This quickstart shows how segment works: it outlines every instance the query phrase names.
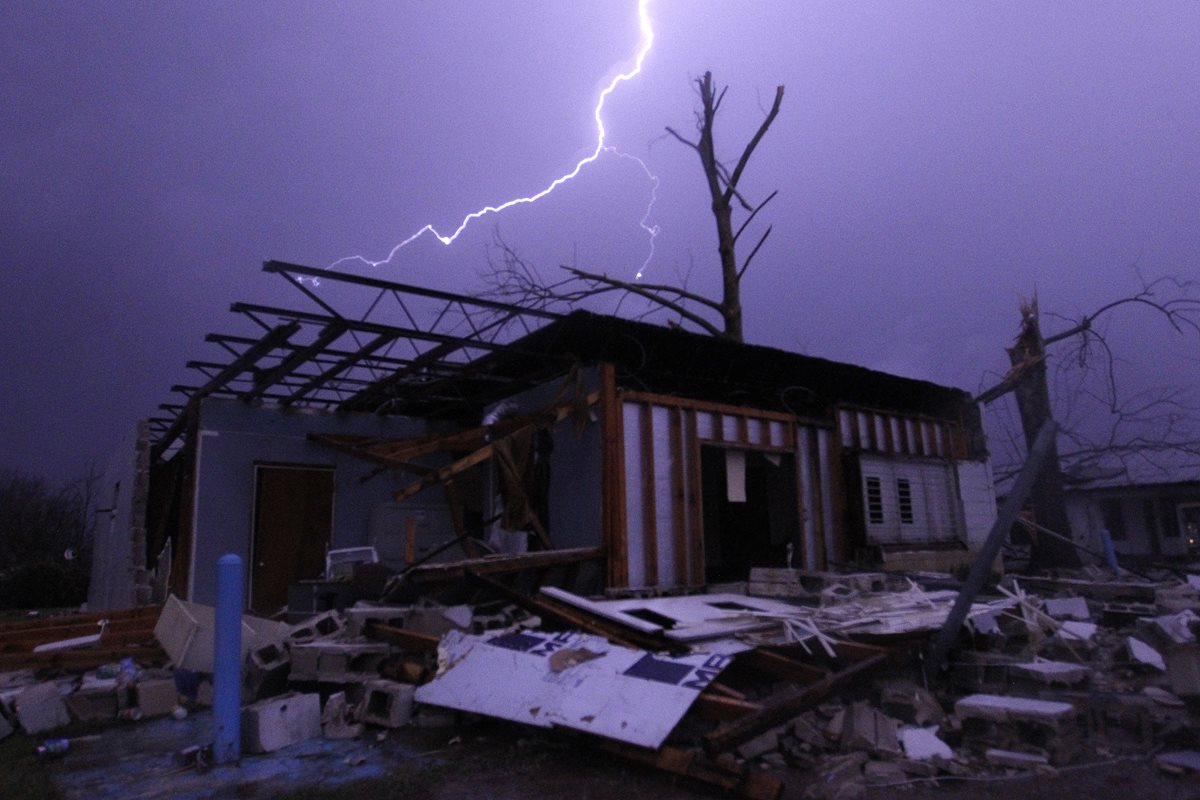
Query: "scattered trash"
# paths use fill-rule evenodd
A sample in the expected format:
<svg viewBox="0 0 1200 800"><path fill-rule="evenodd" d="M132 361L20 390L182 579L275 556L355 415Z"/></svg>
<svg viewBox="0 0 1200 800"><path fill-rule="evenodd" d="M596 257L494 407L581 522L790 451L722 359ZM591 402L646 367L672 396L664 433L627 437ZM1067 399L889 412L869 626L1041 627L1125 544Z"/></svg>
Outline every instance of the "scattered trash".
<svg viewBox="0 0 1200 800"><path fill-rule="evenodd" d="M792 775L801 775L806 798L852 798L883 787L952 775L1051 771L1084 755L1147 753L1161 745L1186 746L1195 740L1188 698L1200 696L1200 616L1190 604L1200 581L1144 580L1087 569L1061 576L1006 576L992 598L983 593L971 604L942 673L925 675L918 655L947 621L958 594L947 576L931 576L929 585L886 573L833 574L776 569L753 571L749 585L759 596L728 591L692 595L588 598L555 588L524 596L479 575L463 576L480 604L443 606L423 597L410 606L367 604L317 614L289 625L245 616L243 753L269 754L310 738L384 740L398 727L457 726L475 714L572 735L575 745L589 746L748 797L777 798ZM45 735L75 719L137 721L166 714L181 721L211 700L211 609L171 598L153 623L160 658L146 661L101 647L98 655L63 644L80 636L55 635L48 650L30 642L27 657L82 658L87 667L52 681L30 669L0 672L0 738L15 730ZM1174 750L1157 754L1154 764L1173 775L1200 771L1200 752ZM212 754L201 744L175 753L179 766L207 770ZM46 738L37 751L46 757L67 753L74 740ZM370 755L361 751L345 757L345 767L363 766ZM463 736L451 727L447 745L462 745Z"/></svg>
<svg viewBox="0 0 1200 800"><path fill-rule="evenodd" d="M71 743L70 739L64 738L58 738L56 739L48 739L36 748L36 752L39 756L60 755L65 754L69 749Z"/></svg>

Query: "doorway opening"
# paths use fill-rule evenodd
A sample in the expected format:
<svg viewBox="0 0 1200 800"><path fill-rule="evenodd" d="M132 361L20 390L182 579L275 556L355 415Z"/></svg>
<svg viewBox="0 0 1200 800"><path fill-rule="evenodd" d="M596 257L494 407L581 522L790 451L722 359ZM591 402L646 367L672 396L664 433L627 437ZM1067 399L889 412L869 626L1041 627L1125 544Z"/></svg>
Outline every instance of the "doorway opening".
<svg viewBox="0 0 1200 800"><path fill-rule="evenodd" d="M745 581L752 567L788 567L788 545L792 545L793 559L801 559L801 529L797 492L795 459L791 453L745 450L706 445L701 447L701 472L706 582Z"/></svg>
<svg viewBox="0 0 1200 800"><path fill-rule="evenodd" d="M299 580L320 578L324 573L326 553L330 545L333 524L334 468L290 465L256 465L253 534L251 552L249 608L258 614L271 615L287 605L289 585Z"/></svg>

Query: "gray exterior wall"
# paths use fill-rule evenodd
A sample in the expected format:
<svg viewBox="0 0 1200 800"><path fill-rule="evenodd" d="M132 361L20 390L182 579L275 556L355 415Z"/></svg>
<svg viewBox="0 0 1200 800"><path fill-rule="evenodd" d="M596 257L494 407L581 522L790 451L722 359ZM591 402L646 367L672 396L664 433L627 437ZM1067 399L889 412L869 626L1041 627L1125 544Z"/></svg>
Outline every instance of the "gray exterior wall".
<svg viewBox="0 0 1200 800"><path fill-rule="evenodd" d="M207 604L215 603L216 559L227 553L237 554L249 566L255 498L255 466L260 464L333 467L335 474L334 522L331 543L332 548L368 545L373 508L391 503L393 493L413 478L384 471L364 483L359 480L374 470L376 465L308 440L309 432L396 438L420 435L430 431L425 421L373 415L338 415L308 411L249 406L238 401L208 398L201 405L197 447L192 562L190 568L190 600ZM414 499L425 505L443 503L428 491Z"/></svg>
<svg viewBox="0 0 1200 800"><path fill-rule="evenodd" d="M590 418L581 433L576 431L576 421L569 417L552 427L553 447L550 460L549 517L548 523L552 542L556 548L594 547L602 544L602 497L601 493L602 455L599 420ZM516 405L524 414L550 408L562 390L562 381L555 381L509 398L504 402ZM596 369L584 369L584 392L592 392L599 387ZM497 505L491 513L499 513Z"/></svg>
<svg viewBox="0 0 1200 800"><path fill-rule="evenodd" d="M140 422L135 431L114 450L102 469L92 507L89 511L93 516L94 525L93 557L87 604L92 611L125 608L151 602L146 565L145 519L149 476L149 430L147 422Z"/></svg>

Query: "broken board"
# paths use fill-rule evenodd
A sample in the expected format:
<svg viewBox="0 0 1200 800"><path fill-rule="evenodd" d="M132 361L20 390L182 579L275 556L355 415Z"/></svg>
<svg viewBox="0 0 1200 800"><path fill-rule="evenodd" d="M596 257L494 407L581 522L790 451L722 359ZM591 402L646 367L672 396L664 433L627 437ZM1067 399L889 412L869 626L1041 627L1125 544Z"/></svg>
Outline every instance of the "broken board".
<svg viewBox="0 0 1200 800"><path fill-rule="evenodd" d="M731 656L711 654L667 656L612 645L603 638L574 632L521 631L490 636L474 636L454 631L445 636L439 649L440 675L416 690L415 701L547 728L562 727L649 748L658 748L701 693L732 660Z"/></svg>

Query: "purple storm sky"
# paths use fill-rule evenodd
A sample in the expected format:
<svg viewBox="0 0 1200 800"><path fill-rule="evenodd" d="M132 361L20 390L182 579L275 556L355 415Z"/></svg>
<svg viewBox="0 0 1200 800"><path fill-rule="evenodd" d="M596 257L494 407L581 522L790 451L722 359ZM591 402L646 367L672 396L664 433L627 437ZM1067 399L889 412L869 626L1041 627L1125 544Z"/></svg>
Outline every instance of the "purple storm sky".
<svg viewBox="0 0 1200 800"><path fill-rule="evenodd" d="M637 49L637 2L354 2L56 3L10 0L0 11L0 252L5 276L0 302L0 463L61 479L80 473L168 399L171 384L194 382L183 362L222 357L202 336L209 331L246 332L227 308L232 300L299 305L299 295L259 268L269 258L323 267L354 253L376 260L427 223L451 231L472 210L538 191L595 148L592 109L599 91ZM661 181L651 222L662 228L645 279L668 282L692 267L690 287L716 290L715 235L694 152L662 136L665 125L692 132L695 78L709 68L729 91L718 125L718 149L732 159L757 125L777 83L787 85L783 109L742 182L751 200L781 190L761 217L776 229L744 283L748 340L976 390L994 382L1016 328L1018 299L1037 290L1043 310L1076 315L1138 288L1136 273L1200 279L1200 1L1177 0L1041 2L779 0L753 3L654 0L649 8L656 36L640 76L619 86L605 106L609 143L642 159ZM424 236L368 274L468 293L479 287L494 229L547 275L564 262L632 279L649 242L638 225L651 191L636 163L604 155L548 198L474 222L450 248ZM1200 386L1197 345L1151 317L1122 312L1109 323L1128 391L1163 384Z"/></svg>

